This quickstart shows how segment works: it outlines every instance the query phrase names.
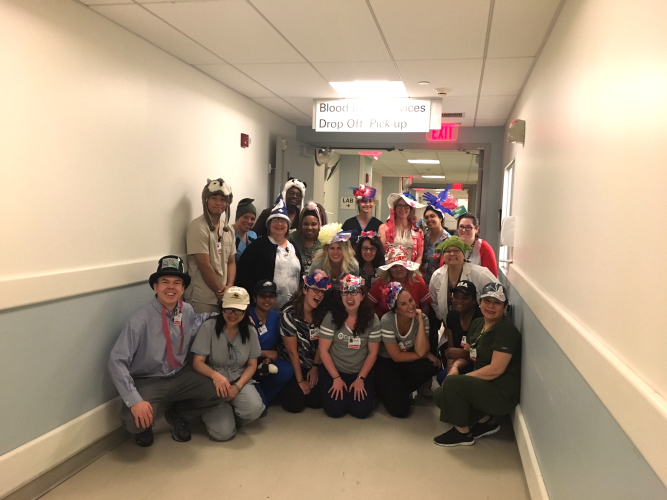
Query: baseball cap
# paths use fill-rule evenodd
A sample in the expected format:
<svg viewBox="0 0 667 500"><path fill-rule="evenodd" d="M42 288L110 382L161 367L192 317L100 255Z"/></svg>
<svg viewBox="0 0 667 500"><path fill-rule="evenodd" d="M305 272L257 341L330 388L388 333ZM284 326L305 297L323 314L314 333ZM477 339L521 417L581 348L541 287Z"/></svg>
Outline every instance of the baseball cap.
<svg viewBox="0 0 667 500"><path fill-rule="evenodd" d="M452 292L459 291L472 296L476 296L477 294L476 286L471 281L465 280L460 280L452 290Z"/></svg>
<svg viewBox="0 0 667 500"><path fill-rule="evenodd" d="M507 301L506 294L504 287L499 283L491 282L484 286L480 295L480 300L487 297L491 297L496 299L501 302L505 303Z"/></svg>
<svg viewBox="0 0 667 500"><path fill-rule="evenodd" d="M227 289L223 296L222 301L222 308L232 308L242 310L246 310L250 302L248 292L243 288L234 286Z"/></svg>
<svg viewBox="0 0 667 500"><path fill-rule="evenodd" d="M261 280L256 283L253 291L255 296L259 296L264 295L268 293L272 293L277 295L277 285L273 282L269 280Z"/></svg>

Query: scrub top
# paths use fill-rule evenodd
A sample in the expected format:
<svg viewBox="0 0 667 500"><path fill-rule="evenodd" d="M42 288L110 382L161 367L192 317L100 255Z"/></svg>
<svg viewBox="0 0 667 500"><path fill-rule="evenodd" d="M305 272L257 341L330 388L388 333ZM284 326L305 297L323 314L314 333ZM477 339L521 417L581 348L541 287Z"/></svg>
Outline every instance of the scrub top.
<svg viewBox="0 0 667 500"><path fill-rule="evenodd" d="M329 311L325 317L320 327L320 338L332 340L332 342L329 352L338 371L348 374L354 374L359 373L368 355L368 343L379 343L381 340L381 331L380 322L376 314L371 323L364 331L355 335L344 322L341 328L337 329L333 321L332 315Z"/></svg>
<svg viewBox="0 0 667 500"><path fill-rule="evenodd" d="M273 310L269 311L266 326L261 322L256 314L255 307L251 307L249 315L254 322L258 334L261 350L275 350L278 339L280 336L280 314Z"/></svg>

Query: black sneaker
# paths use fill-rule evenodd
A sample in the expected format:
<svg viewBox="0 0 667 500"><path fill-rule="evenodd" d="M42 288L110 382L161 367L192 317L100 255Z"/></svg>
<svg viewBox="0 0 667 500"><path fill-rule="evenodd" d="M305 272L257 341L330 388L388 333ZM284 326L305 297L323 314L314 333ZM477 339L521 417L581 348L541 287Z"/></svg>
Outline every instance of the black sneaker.
<svg viewBox="0 0 667 500"><path fill-rule="evenodd" d="M172 437L175 441L180 442L186 442L191 440L191 435L188 423L183 418L179 416L177 412L171 408L165 413L165 417L168 423L172 424Z"/></svg>
<svg viewBox="0 0 667 500"><path fill-rule="evenodd" d="M491 435L499 431L500 427L499 423L492 420L494 419L490 419L483 423L477 423L471 430L472 435L474 438L478 438L486 436Z"/></svg>
<svg viewBox="0 0 667 500"><path fill-rule="evenodd" d="M148 427L148 428L141 432L134 435L135 442L141 447L148 447L152 445L154 440L152 427Z"/></svg>
<svg viewBox="0 0 667 500"><path fill-rule="evenodd" d="M434 438L434 444L441 446L451 447L458 446L469 446L474 444L475 440L471 433L465 434L460 433L454 426L449 431L438 436Z"/></svg>

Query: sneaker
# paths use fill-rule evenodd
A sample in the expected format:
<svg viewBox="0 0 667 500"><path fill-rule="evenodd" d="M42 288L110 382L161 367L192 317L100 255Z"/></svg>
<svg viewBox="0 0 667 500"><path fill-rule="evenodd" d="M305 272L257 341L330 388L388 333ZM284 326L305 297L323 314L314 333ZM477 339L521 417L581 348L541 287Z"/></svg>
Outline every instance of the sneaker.
<svg viewBox="0 0 667 500"><path fill-rule="evenodd" d="M477 423L471 430L472 435L474 438L478 438L490 435L495 433L499 431L500 427L499 423L493 420L494 419L490 419L483 423Z"/></svg>
<svg viewBox="0 0 667 500"><path fill-rule="evenodd" d="M451 447L458 446L469 446L475 444L475 439L470 431L468 434L463 434L458 431L454 426L450 430L434 438L434 444L441 446Z"/></svg>
<svg viewBox="0 0 667 500"><path fill-rule="evenodd" d="M186 442L191 440L191 435L188 423L176 412L171 408L165 413L165 417L168 423L172 424L172 437L175 441L180 442Z"/></svg>
<svg viewBox="0 0 667 500"><path fill-rule="evenodd" d="M154 440L152 427L148 427L148 428L141 432L134 435L135 442L141 447L148 447L152 445Z"/></svg>

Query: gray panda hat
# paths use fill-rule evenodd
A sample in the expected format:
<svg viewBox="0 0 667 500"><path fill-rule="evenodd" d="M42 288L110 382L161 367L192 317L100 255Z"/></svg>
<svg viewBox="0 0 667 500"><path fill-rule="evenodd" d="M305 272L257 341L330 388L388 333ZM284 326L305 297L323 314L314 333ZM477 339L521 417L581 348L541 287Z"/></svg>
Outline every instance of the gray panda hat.
<svg viewBox="0 0 667 500"><path fill-rule="evenodd" d="M226 216L223 228L224 231L230 231L229 224L231 213L231 206L233 198L232 187L221 178L211 180L209 178L202 192L202 200L204 216L210 230L214 232L215 228L211 220L210 214L207 207L207 203L210 197L216 195L223 195L227 201Z"/></svg>
<svg viewBox="0 0 667 500"><path fill-rule="evenodd" d="M304 209L304 202L306 194L306 187L307 187L306 183L295 178L290 177L287 182L286 182L282 191L282 196L283 200L287 201L287 191L293 187L294 187L300 190L302 194L301 207L300 205L299 210Z"/></svg>

